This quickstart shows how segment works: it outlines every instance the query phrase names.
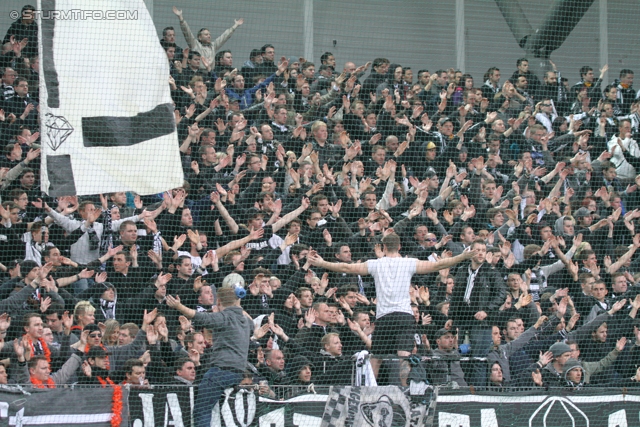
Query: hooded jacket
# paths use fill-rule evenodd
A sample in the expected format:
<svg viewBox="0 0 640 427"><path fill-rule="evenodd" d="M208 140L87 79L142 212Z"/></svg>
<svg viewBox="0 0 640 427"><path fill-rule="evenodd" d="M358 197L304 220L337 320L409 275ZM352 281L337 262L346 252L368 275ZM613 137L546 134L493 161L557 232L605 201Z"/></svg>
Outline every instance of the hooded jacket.
<svg viewBox="0 0 640 427"><path fill-rule="evenodd" d="M511 342L503 344L494 348L487 356L488 367L492 367L494 361L499 363L503 373L503 383L508 385L511 381L511 377L509 360L512 355L528 344L530 340L536 336L537 328L531 327L524 332L515 340Z"/></svg>
<svg viewBox="0 0 640 427"><path fill-rule="evenodd" d="M315 380L317 384L330 385L343 385L350 384L351 381L353 362L350 358L343 355L338 356L334 356L322 349L319 353L318 357L316 357L314 365L318 374Z"/></svg>
<svg viewBox="0 0 640 427"><path fill-rule="evenodd" d="M461 387L466 387L467 384L464 378L464 373L461 367L460 359L461 357L456 348L449 351L438 349L434 349L432 352L432 357L427 370L430 382L435 385L444 384L451 382L455 382Z"/></svg>
<svg viewBox="0 0 640 427"><path fill-rule="evenodd" d="M563 378L565 383L564 385L571 388L575 390L581 389L585 383L585 372L579 360L573 359L569 359L566 363L563 369ZM578 369L582 371L581 379L579 383L576 383L569 379L568 376L569 372L576 369Z"/></svg>

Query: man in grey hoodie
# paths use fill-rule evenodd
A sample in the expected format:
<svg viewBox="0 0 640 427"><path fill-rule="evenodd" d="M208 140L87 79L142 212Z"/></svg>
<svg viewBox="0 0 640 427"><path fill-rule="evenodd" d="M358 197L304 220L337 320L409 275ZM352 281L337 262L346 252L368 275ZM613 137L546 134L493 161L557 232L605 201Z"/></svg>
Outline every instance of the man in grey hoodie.
<svg viewBox="0 0 640 427"><path fill-rule="evenodd" d="M200 385L194 411L196 426L201 427L209 427L211 423L211 411L220 398L225 389L240 384L247 361L250 341L253 330L253 324L250 318L244 314L234 288L222 288L217 291L219 313L198 312L181 304L179 298L167 294L166 301L168 306L179 311L188 318L192 318L194 326L205 327L212 330L215 337L212 354L212 366L205 375Z"/></svg>
<svg viewBox="0 0 640 427"><path fill-rule="evenodd" d="M464 378L464 373L461 367L460 360L460 354L457 349L456 330L452 331L442 328L436 332L436 342L438 347L432 351L432 357L429 368L426 372L430 372L430 382L433 384L446 384L451 382L455 382L461 387L466 387L467 384Z"/></svg>
<svg viewBox="0 0 640 427"><path fill-rule="evenodd" d="M543 323L548 320L546 316L541 316L534 325L523 333L515 340L501 345L500 327L493 325L492 335L494 346L487 356L487 361L490 370L494 362L498 362L502 368L503 384L508 386L511 381L511 376L509 366L509 360L510 356L527 345L536 335L538 330Z"/></svg>

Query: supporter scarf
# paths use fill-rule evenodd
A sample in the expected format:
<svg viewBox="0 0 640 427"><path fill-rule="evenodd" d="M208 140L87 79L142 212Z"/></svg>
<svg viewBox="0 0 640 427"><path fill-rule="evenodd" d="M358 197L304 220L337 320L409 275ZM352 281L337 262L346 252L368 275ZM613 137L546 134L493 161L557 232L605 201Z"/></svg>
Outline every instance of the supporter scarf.
<svg viewBox="0 0 640 427"><path fill-rule="evenodd" d="M122 401L122 390L121 386L117 385L108 377L104 378L97 376L95 377L100 383L103 389L109 384L113 389L112 404L112 414L110 423L112 427L119 427L121 423L122 419L121 417L123 404Z"/></svg>
<svg viewBox="0 0 640 427"><path fill-rule="evenodd" d="M34 388L43 389L47 389L47 388L51 389L56 387L56 385L52 378L49 376L46 381L46 383L42 381L39 380L33 376L30 376L30 381L32 384Z"/></svg>
<svg viewBox="0 0 640 427"><path fill-rule="evenodd" d="M107 301L101 298L100 299L100 307L105 319L115 319L115 317L116 303L117 299L113 301Z"/></svg>
<svg viewBox="0 0 640 427"><path fill-rule="evenodd" d="M106 355L105 360L106 369L109 370L110 366L109 357L107 356ZM86 354L88 354L89 351L91 346L88 343L85 347L84 352ZM98 345L104 350L107 351L106 347L102 343Z"/></svg>
<svg viewBox="0 0 640 427"><path fill-rule="evenodd" d="M103 389L104 388L105 388L107 384L111 386L114 386L115 384L109 377L103 378L99 376L96 376L96 378L100 383Z"/></svg>
<svg viewBox="0 0 640 427"><path fill-rule="evenodd" d="M43 353L49 365L51 365L51 352L43 338L39 338L38 340L43 350ZM28 341L31 351L31 357L35 357L35 345L32 340L28 337Z"/></svg>

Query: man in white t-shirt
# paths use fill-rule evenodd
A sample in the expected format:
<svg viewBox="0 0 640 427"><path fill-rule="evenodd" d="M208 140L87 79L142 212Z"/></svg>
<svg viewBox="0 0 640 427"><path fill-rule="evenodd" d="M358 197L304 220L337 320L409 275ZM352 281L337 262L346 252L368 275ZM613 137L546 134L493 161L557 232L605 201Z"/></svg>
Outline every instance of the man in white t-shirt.
<svg viewBox="0 0 640 427"><path fill-rule="evenodd" d="M372 338L371 352L375 355L383 355L396 354L401 357L409 357L415 345L415 321L411 307L409 292L412 276L416 274L426 274L451 267L474 256L476 251L466 251L456 257L446 258L436 262L423 261L413 258L403 258L400 254L400 239L397 234L391 233L382 238L384 254L382 258L361 263L350 264L325 262L314 250L308 255L308 259L312 265L328 270L344 273L373 276L375 280L377 301L375 329ZM371 364L376 378L383 359L371 358Z"/></svg>

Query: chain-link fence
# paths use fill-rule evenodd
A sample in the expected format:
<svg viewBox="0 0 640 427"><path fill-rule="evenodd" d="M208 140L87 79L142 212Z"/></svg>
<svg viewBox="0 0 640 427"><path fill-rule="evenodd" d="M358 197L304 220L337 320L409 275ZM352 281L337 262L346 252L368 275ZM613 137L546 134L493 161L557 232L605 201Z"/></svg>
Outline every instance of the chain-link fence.
<svg viewBox="0 0 640 427"><path fill-rule="evenodd" d="M640 13L635 1L547 0L539 2L460 0L453 2L312 1L204 2L41 0L32 5L6 1L0 7L0 26L5 29L0 56L0 200L0 384L28 384L0 404L0 419L10 425L60 424L165 425L440 425L563 425L568 422L626 426L637 396L619 393L638 385L640 332L637 325L640 235L635 232L640 214L639 100L632 81L639 64L631 31Z"/></svg>

